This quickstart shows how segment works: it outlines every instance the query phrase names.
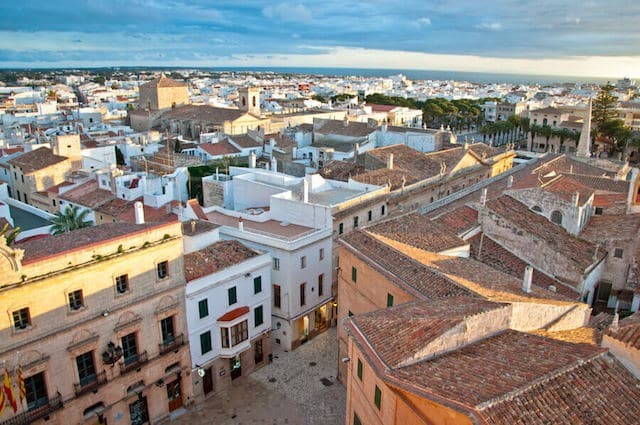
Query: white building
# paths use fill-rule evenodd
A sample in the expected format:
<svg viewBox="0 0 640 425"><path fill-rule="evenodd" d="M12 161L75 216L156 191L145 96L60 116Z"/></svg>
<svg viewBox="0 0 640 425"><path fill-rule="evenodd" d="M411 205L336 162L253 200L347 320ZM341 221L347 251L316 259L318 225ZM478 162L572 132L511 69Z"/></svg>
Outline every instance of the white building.
<svg viewBox="0 0 640 425"><path fill-rule="evenodd" d="M234 240L217 242L205 248L185 253L184 266L186 281L186 310L192 365L196 372L193 376L196 396L217 392L229 386L234 379L247 374L268 362L271 349L271 259L269 255L249 248ZM206 224L193 222L185 224L185 239L198 238L199 227L204 227L203 235L210 232Z"/></svg>

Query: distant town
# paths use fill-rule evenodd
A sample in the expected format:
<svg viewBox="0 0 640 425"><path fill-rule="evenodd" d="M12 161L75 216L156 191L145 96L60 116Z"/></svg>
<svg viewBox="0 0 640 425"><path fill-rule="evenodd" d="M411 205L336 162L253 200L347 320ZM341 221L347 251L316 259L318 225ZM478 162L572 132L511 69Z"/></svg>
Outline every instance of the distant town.
<svg viewBox="0 0 640 425"><path fill-rule="evenodd" d="M0 425L41 424L366 424L627 425L639 422L640 398L640 87L628 77L602 85L572 82L553 84L484 83L449 80L411 80L401 73L382 77L201 69L112 68L108 69L0 70L0 305L5 313L0 316Z"/></svg>

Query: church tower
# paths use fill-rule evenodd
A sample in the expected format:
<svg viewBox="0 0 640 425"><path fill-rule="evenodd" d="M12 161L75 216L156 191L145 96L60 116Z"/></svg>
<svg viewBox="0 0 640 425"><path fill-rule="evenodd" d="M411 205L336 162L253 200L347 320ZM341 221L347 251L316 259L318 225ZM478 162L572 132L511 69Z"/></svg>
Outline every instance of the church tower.
<svg viewBox="0 0 640 425"><path fill-rule="evenodd" d="M256 87L244 87L238 89L239 97L238 101L240 109L249 113L256 116L260 116L261 113L260 108L260 88Z"/></svg>

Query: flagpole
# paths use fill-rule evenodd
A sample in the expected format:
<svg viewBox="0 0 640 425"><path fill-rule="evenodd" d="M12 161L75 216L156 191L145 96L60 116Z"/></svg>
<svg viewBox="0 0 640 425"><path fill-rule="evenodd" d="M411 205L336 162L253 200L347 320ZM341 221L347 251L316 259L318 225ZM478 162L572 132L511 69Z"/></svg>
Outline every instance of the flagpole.
<svg viewBox="0 0 640 425"><path fill-rule="evenodd" d="M20 403L19 403L22 408L23 413L26 413L26 409L24 405L25 398L23 397L23 393L24 381L23 374L20 362L20 351L16 351L17 362L17 366L18 388L18 395Z"/></svg>

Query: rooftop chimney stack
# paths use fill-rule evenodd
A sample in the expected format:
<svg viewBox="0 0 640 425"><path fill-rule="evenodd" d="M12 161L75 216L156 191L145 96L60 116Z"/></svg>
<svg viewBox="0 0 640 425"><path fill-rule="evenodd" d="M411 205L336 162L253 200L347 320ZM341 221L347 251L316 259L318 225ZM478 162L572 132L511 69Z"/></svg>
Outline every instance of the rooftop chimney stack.
<svg viewBox="0 0 640 425"><path fill-rule="evenodd" d="M309 184L306 178L303 178L303 201L304 203L308 203L309 195Z"/></svg>
<svg viewBox="0 0 640 425"><path fill-rule="evenodd" d="M513 175L509 175L511 176L508 176L507 183L507 188L511 188L513 185L513 179L514 181Z"/></svg>
<svg viewBox="0 0 640 425"><path fill-rule="evenodd" d="M144 210L143 203L137 200L134 204L135 224L143 224L145 223Z"/></svg>
<svg viewBox="0 0 640 425"><path fill-rule="evenodd" d="M271 160L271 167L272 171L277 172L277 159L274 157L272 157Z"/></svg>
<svg viewBox="0 0 640 425"><path fill-rule="evenodd" d="M393 170L394 166L394 156L391 152L387 158L387 167L389 170Z"/></svg>
<svg viewBox="0 0 640 425"><path fill-rule="evenodd" d="M485 188L483 188L481 194L480 200L480 204L481 206L485 206L487 198L487 189Z"/></svg>
<svg viewBox="0 0 640 425"><path fill-rule="evenodd" d="M532 277L533 272L533 268L529 265L527 265L524 272L522 288L523 292L527 293L527 294L531 293Z"/></svg>
<svg viewBox="0 0 640 425"><path fill-rule="evenodd" d="M574 207L578 207L579 203L580 194L577 191L573 194L572 199L572 204Z"/></svg>
<svg viewBox="0 0 640 425"><path fill-rule="evenodd" d="M238 230L240 231L244 231L244 226L242 217L239 217L238 222Z"/></svg>
<svg viewBox="0 0 640 425"><path fill-rule="evenodd" d="M249 156L249 168L256 168L256 154L253 152L251 152Z"/></svg>

